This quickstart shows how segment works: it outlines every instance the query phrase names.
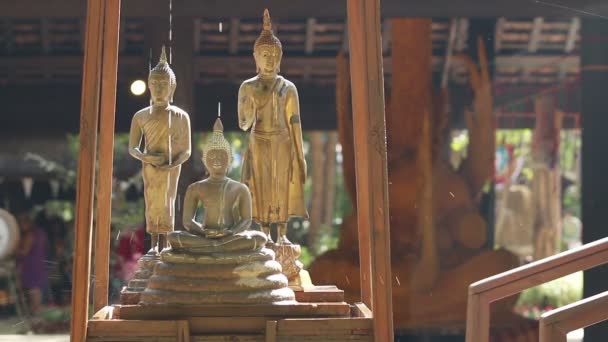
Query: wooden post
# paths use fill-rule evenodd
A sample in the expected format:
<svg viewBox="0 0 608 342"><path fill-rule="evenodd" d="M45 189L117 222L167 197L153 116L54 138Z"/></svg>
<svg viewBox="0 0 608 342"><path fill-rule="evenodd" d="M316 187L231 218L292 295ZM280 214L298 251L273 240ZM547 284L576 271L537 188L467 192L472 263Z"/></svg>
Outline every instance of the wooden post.
<svg viewBox="0 0 608 342"><path fill-rule="evenodd" d="M120 23L120 10L121 0L105 0L105 8L103 50L103 59L101 89L99 162L99 177L97 185L97 213L95 233L94 272L94 311L97 312L108 304L110 245L111 206L113 171L113 157L115 118L118 58Z"/></svg>
<svg viewBox="0 0 608 342"><path fill-rule="evenodd" d="M102 44L104 9L102 0L87 0L87 16L81 100L79 160L78 167L76 203L75 236L75 246L73 266L71 337L71 342L84 342L86 338L87 324L89 312L89 305L91 241L93 214L95 171L96 149L97 137L102 57Z"/></svg>
<svg viewBox="0 0 608 342"><path fill-rule="evenodd" d="M394 233L392 247L399 248L420 244L421 252L416 271L409 279L413 289L420 290L434 286L439 274L439 263L433 219L433 148L431 131L433 111L431 107L432 73L432 20L428 18L394 18L391 25L392 55L392 69L390 107L386 116L388 145L389 177L392 187L389 191L390 204L393 210L392 220Z"/></svg>
<svg viewBox="0 0 608 342"><path fill-rule="evenodd" d="M581 29L581 92L582 138L582 166L581 202L583 230L583 243L588 243L606 236L606 209L604 203L608 189L608 183L605 178L608 173L608 155L605 148L608 143L608 136L605 131L608 126L608 117L605 113L608 103L608 97L605 90L608 86L608 21L601 18L591 18L583 17ZM584 272L584 298L600 293L608 288L608 265ZM604 341L608 331L608 324L599 324L585 329L585 341Z"/></svg>
<svg viewBox="0 0 608 342"><path fill-rule="evenodd" d="M173 22L173 60L172 67L176 75L177 81L177 86L175 94L174 104L188 112L190 119L192 129L196 124L198 115L196 112L195 89L195 76L194 65L196 64L194 58L195 53L193 44L195 27L193 18L185 18ZM204 173L204 168L196 134L192 130L191 149L191 155L189 159L181 165L181 174L179 178L177 196L175 204L175 229L182 229L183 225L182 220L182 207L183 201L187 187L194 182L200 180ZM213 109L217 108L217 103L211 103L206 106L212 112L204 112L208 115L214 113ZM208 127L209 130L213 127Z"/></svg>
<svg viewBox="0 0 608 342"><path fill-rule="evenodd" d="M380 7L380 0L349 0L347 4L350 56L354 134L359 240L359 247L361 274L361 288L363 302L372 308L374 324L374 340L378 342L383 341L393 341L392 294L392 282L390 256L390 241L386 139L386 131L384 107L384 84L382 58Z"/></svg>
<svg viewBox="0 0 608 342"><path fill-rule="evenodd" d="M554 107L554 94L543 94L535 99L536 123L533 136L532 157L532 168L534 175L531 186L532 190L534 207L534 259L537 260L551 256L559 252L559 245L561 241L561 222L562 218L561 207L561 173L559 165L559 152L560 136L562 125L562 113L557 111Z"/></svg>
<svg viewBox="0 0 608 342"><path fill-rule="evenodd" d="M321 229L323 211L326 204L324 202L324 180L326 176L324 167L314 167L311 172L312 182L312 193L310 215L310 224L308 236L308 244L313 254L318 256L319 240ZM309 133L310 141L310 152L312 165L325 165L323 149L323 131L313 131Z"/></svg>

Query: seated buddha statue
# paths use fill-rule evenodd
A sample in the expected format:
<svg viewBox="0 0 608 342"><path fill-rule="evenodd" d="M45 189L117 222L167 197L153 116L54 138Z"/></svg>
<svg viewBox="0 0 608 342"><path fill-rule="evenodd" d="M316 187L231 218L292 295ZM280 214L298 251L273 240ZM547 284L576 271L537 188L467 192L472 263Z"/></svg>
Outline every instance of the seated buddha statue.
<svg viewBox="0 0 608 342"><path fill-rule="evenodd" d="M231 146L223 135L223 127L219 117L214 126L214 130L203 152L203 161L209 173L209 178L192 184L188 187L184 201L183 224L187 231L174 231L167 236L171 246L160 253L161 262L157 264L145 290L141 296L141 302L147 304L258 304L294 300L294 293L288 286L288 280L282 273L281 265L275 259L274 252L266 248L267 236L263 232L249 230L252 219L251 195L246 185L228 178L227 173L232 160ZM200 223L197 219L197 209L200 204L204 210Z"/></svg>

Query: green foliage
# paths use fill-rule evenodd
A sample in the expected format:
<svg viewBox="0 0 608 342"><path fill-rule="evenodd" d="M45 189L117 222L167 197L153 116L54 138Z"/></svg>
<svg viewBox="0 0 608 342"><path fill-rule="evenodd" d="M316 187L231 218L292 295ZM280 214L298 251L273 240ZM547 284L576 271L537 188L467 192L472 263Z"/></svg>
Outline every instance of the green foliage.
<svg viewBox="0 0 608 342"><path fill-rule="evenodd" d="M554 308L572 303L581 299L583 295L583 272L578 272L564 277L524 291L520 296L516 305L530 307L539 307L543 308L548 306Z"/></svg>

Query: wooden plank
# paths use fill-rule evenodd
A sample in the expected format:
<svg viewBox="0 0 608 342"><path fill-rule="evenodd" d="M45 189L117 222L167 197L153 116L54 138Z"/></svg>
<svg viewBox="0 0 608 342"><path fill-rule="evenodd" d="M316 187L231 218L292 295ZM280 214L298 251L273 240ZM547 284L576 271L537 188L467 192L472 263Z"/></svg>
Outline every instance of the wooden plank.
<svg viewBox="0 0 608 342"><path fill-rule="evenodd" d="M458 18L452 18L450 24L450 28L448 42L445 54L445 59L442 72L441 83L441 88L447 88L449 79L449 75L456 36L459 22Z"/></svg>
<svg viewBox="0 0 608 342"><path fill-rule="evenodd" d="M390 249L390 240L386 143L386 132L384 108L384 77L383 73L380 28L380 0L352 0L347 2L353 115L357 192L357 203L362 299L364 303L371 307L374 315L374 336L376 341L393 341L392 299Z"/></svg>
<svg viewBox="0 0 608 342"><path fill-rule="evenodd" d="M306 289L302 291L295 291L296 301L302 303L316 303L339 302L344 302L344 291L339 289L334 286L315 286L314 288Z"/></svg>
<svg viewBox="0 0 608 342"><path fill-rule="evenodd" d="M100 337L124 337L128 336L139 337L176 337L178 330L189 322L181 320L159 320L155 321L151 320L142 321L138 320L90 320L88 326L88 336L91 337L95 336Z"/></svg>
<svg viewBox="0 0 608 342"><path fill-rule="evenodd" d="M176 332L177 334L176 338L176 342L190 342L191 338L190 335L189 322L184 320L177 322L177 327Z"/></svg>
<svg viewBox="0 0 608 342"><path fill-rule="evenodd" d="M193 335L208 334L218 334L230 332L234 334L263 334L265 330L267 319L264 317L194 317L188 319L190 326L190 330Z"/></svg>
<svg viewBox="0 0 608 342"><path fill-rule="evenodd" d="M113 159L117 79L120 21L120 12L121 0L105 0L105 10L101 91L99 161L99 178L97 184L97 213L95 233L94 274L94 311L98 311L108 305L110 248L112 192L113 172Z"/></svg>
<svg viewBox="0 0 608 342"><path fill-rule="evenodd" d="M555 325L540 325L539 334L539 342L567 342L568 340L566 332L559 331Z"/></svg>
<svg viewBox="0 0 608 342"><path fill-rule="evenodd" d="M245 317L249 316L268 317L348 317L350 313L350 308L348 304L344 303L298 303L294 304L276 304L254 305L194 305L186 307L182 305L132 305L120 306L120 319L144 319L148 320L161 319L176 319L196 317Z"/></svg>
<svg viewBox="0 0 608 342"><path fill-rule="evenodd" d="M589 297L548 312L542 315L539 324L541 335L540 342L547 342L560 341L557 339L549 339L549 337L558 337L574 330L583 328L608 320L608 290L597 295ZM548 333L543 340L543 332Z"/></svg>
<svg viewBox="0 0 608 342"><path fill-rule="evenodd" d="M114 318L114 310L115 308L111 306L105 306L98 311L93 315L92 320L110 320Z"/></svg>
<svg viewBox="0 0 608 342"><path fill-rule="evenodd" d="M542 29L544 22L544 18L542 17L536 17L533 22L533 26L532 30L530 34L530 38L528 48L528 52L531 53L535 53L538 49L539 42L541 37Z"/></svg>
<svg viewBox="0 0 608 342"><path fill-rule="evenodd" d="M579 34L581 20L579 17L575 17L571 19L571 23L568 32L567 38L565 43L564 52L569 54L573 51L576 45L576 40Z"/></svg>
<svg viewBox="0 0 608 342"><path fill-rule="evenodd" d="M305 47L305 51L306 55L311 55L314 51L314 43L316 23L317 22L315 18L308 18L307 21L306 28Z"/></svg>
<svg viewBox="0 0 608 342"><path fill-rule="evenodd" d="M152 341L150 337L141 337L125 336L119 338L121 339L117 341L116 337L91 337L87 338L87 342L151 342L149 341L158 342L175 342L175 336L167 337L156 337Z"/></svg>
<svg viewBox="0 0 608 342"><path fill-rule="evenodd" d="M373 316L371 310L363 303L355 303L352 308L352 317L368 318L372 318Z"/></svg>
<svg viewBox="0 0 608 342"><path fill-rule="evenodd" d="M87 324L89 313L89 309L91 242L93 215L95 172L100 86L101 80L102 46L104 9L102 0L88 0L87 5L87 18L81 103L79 157L77 182L75 232L75 245L73 266L71 326L71 342L84 342L87 334Z"/></svg>
<svg viewBox="0 0 608 342"><path fill-rule="evenodd" d="M475 283L469 287L469 296L467 310L467 321L466 342L485 342L489 340L490 303L518 293L524 290L578 271L585 270L608 263L608 237L585 245L514 269L485 279Z"/></svg>
<svg viewBox="0 0 608 342"><path fill-rule="evenodd" d="M559 277L578 271L587 269L604 264L608 259L608 238L604 238L564 252L563 252L548 258L543 259L485 279L471 285L470 289L470 293L475 294L484 292L506 286L506 285L526 281L526 284L522 285L522 290L527 288L526 286L534 286L553 279L553 274Z"/></svg>
<svg viewBox="0 0 608 342"><path fill-rule="evenodd" d="M342 334L347 333L352 335L363 334L371 334L373 329L373 320L370 318L343 318L329 319L286 319L278 321L278 334L291 336L296 335L308 335L312 331L322 335Z"/></svg>
<svg viewBox="0 0 608 342"><path fill-rule="evenodd" d="M272 321L266 321L265 338L265 342L276 342L277 340L277 321L272 320Z"/></svg>

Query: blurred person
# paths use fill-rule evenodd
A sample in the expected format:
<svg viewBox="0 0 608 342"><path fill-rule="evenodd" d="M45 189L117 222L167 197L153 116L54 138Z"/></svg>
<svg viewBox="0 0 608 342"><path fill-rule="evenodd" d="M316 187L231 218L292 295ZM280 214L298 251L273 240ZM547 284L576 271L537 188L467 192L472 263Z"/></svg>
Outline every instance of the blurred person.
<svg viewBox="0 0 608 342"><path fill-rule="evenodd" d="M61 218L54 217L49 220L48 225L49 251L50 273L49 277L52 301L56 305L66 305L69 301L69 294L71 286L70 278L67 271L68 267L68 254L66 250L66 235L67 233L65 224Z"/></svg>
<svg viewBox="0 0 608 342"><path fill-rule="evenodd" d="M144 253L144 246L145 230L143 226L140 226L135 229L129 231L125 231L120 233L116 252L117 256L115 267L116 274L121 281L123 285L131 279L138 268L137 262Z"/></svg>
<svg viewBox="0 0 608 342"><path fill-rule="evenodd" d="M43 293L48 287L48 272L46 263L46 259L48 255L48 243L47 234L39 227L35 225L28 213L20 213L17 218L21 233L21 236L16 254L18 275L21 281L21 285L28 301L29 309L31 315L36 315L40 313L42 306Z"/></svg>

